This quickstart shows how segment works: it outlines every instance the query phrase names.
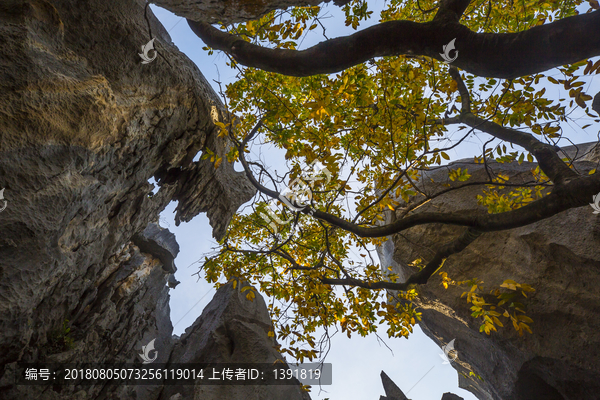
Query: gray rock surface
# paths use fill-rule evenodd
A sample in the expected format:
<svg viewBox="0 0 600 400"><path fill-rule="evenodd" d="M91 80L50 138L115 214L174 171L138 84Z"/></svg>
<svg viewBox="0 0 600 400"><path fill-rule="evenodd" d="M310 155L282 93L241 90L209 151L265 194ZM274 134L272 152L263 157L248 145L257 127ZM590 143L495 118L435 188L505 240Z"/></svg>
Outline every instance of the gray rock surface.
<svg viewBox="0 0 600 400"><path fill-rule="evenodd" d="M383 370L380 375L381 375L382 382L386 396L380 396L379 400L410 400L394 382L389 377ZM463 398L451 393L444 393L441 400L463 400Z"/></svg>
<svg viewBox="0 0 600 400"><path fill-rule="evenodd" d="M382 382L386 396L380 396L380 400L409 400L402 391L388 376L383 370L380 375L382 380Z"/></svg>
<svg viewBox="0 0 600 400"><path fill-rule="evenodd" d="M532 285L537 291L527 299L527 314L535 322L530 326L534 333L519 337L509 321L490 336L479 332L480 321L471 317L470 304L460 297L464 289L453 286L443 289L439 275L433 276L427 285L421 287L417 303L422 314L421 328L441 347L454 339L458 358L452 365L459 373L459 385L472 392L480 399L596 399L600 398L600 322L597 316L600 311L600 298L596 289L600 281L600 221L591 208L586 206L568 211L532 225L507 231L484 234L462 252L448 258L442 270L457 281L475 278L483 281L487 287L497 286L507 279ZM439 246L456 238L463 228L438 224L429 224L412 228L393 238L394 248L381 249L397 262L396 270L407 276L415 272L408 264L419 257L427 261ZM481 193L481 188L473 186L438 197L419 208L416 212L438 211L443 212L461 210L469 214L486 213L487 209L477 204L476 195ZM525 162L521 165L490 163L493 171L508 174L514 182L530 180L536 164ZM427 173L420 183L425 192L441 190L443 184L457 184L447 180L447 168L441 168ZM584 173L597 166L596 147L586 144L577 147L587 149L586 161L575 162L575 168ZM473 179L485 180L486 174L482 165L464 161L451 164L450 168L467 168ZM565 148L565 154L574 155L575 148Z"/></svg>
<svg viewBox="0 0 600 400"><path fill-rule="evenodd" d="M206 212L215 216L208 219L213 230L213 237L220 241L224 236L228 225L238 208L252 197L256 191L246 178L244 172L236 172L232 164L224 161L217 170L213 164L206 160L200 160L194 164L194 168L188 168L177 173L176 179L187 182L186 186L180 184L172 199L178 201L175 219L176 225L189 221L201 212ZM229 148L229 144L222 141L216 136L212 135L207 139L206 146L225 161ZM164 182L171 182L172 176L168 174L164 179L159 175Z"/></svg>
<svg viewBox="0 0 600 400"><path fill-rule="evenodd" d="M12 373L17 362L140 362L140 349L154 339L158 363L176 360L170 355L175 346L183 355L194 351L195 342L188 340L188 347L182 346L172 334L169 307L169 288L177 285L172 274L178 247L171 234L155 225L159 214L171 200L178 200L177 220L188 221L200 212L206 212L217 238L222 237L233 213L255 193L241 173L236 173L225 160L218 169L206 162L192 162L195 156L206 148L221 154L230 146L215 135L215 121L223 119L224 112L221 103L196 66L173 45L168 34L143 1L4 0L0 4L0 184L8 207L0 213L0 399L159 399L163 386L63 386L59 387L15 386ZM140 47L153 38L158 57L149 64L141 64ZM257 297L253 308L261 323L268 319L268 311ZM151 177L158 181L159 191L152 195ZM308 398L303 394L289 394L290 400ZM252 353L239 348L240 358ZM263 343L272 341L264 332ZM264 356L275 357L273 348ZM260 330L253 337L257 344Z"/></svg>
<svg viewBox="0 0 600 400"><path fill-rule="evenodd" d="M600 117L600 92L594 96L594 98L592 104L592 108Z"/></svg>
<svg viewBox="0 0 600 400"><path fill-rule="evenodd" d="M277 9L285 9L292 6L314 6L324 2L317 0L264 0L260 1L242 0L153 0L152 3L169 10L177 15L198 21L203 21L213 23L219 22L231 24L231 23L251 20L263 15L270 11ZM333 2L338 5L345 4L349 0L337 0Z"/></svg>
<svg viewBox="0 0 600 400"><path fill-rule="evenodd" d="M173 274L171 274L168 279L168 286L173 289L176 288L177 285L181 283L181 282L176 279Z"/></svg>
<svg viewBox="0 0 600 400"><path fill-rule="evenodd" d="M35 347L30 346L18 362L78 363L84 362L95 363L140 362L138 355L142 346L154 339L158 352L157 363L167 363L173 345L169 306L169 290L166 285L167 275L160 260L147 253L143 253L133 243L129 243L117 254L109 259L104 273L96 277L92 283L92 289L83 296L77 309L69 316L68 324L72 330L66 335L57 326L49 335L36 337ZM0 380L0 392L3 399L43 398L52 400L77 398L85 399L96 398L149 399L156 398L160 388L150 386L128 387L120 386L104 387L99 385L82 387L62 386L57 391L43 386L11 386L14 378L13 370L16 362L5 364L4 374ZM65 344L64 335L74 341L72 345Z"/></svg>
<svg viewBox="0 0 600 400"><path fill-rule="evenodd" d="M173 274L177 271L174 260L179 252L179 246L174 235L167 229L163 229L157 224L151 223L141 232L134 235L132 238L133 243L138 246L142 252L149 253L161 261L166 271Z"/></svg>
<svg viewBox="0 0 600 400"><path fill-rule="evenodd" d="M463 400L463 398L459 396L452 393L447 393L449 392L445 393L444 393L441 400Z"/></svg>
<svg viewBox="0 0 600 400"><path fill-rule="evenodd" d="M234 290L232 282L218 289L213 299L204 309L201 316L185 332L176 343L169 359L169 363L273 363L283 359L275 347L277 343L274 338L268 336L268 332L273 329L270 317L264 299L258 294L252 302L246 298L247 290L242 294L241 289L248 284L240 282ZM186 399L274 399L296 399L309 400L310 396L306 392L302 392L299 386L276 386L270 385L238 386L197 385L196 387L188 386L179 387L165 386L160 398L165 400L179 393Z"/></svg>
<svg viewBox="0 0 600 400"><path fill-rule="evenodd" d="M179 172L187 168L200 168L192 160L198 150L202 149L214 128L214 120L220 118L221 103L193 63L173 46L168 35L148 9L148 19L160 57L145 66L138 55L140 45L149 41L149 25L144 15L145 7L143 1L124 1L109 5L100 1L80 1L75 8L70 1L10 1L0 3L0 55L2 75L0 97L0 180L8 206L0 216L0 257L2 268L0 316L0 363L22 359L29 352L35 353L41 338L77 313L84 298L95 292L94 281L106 272L109 259L120 251L136 233L141 232L171 200L175 192L193 193L195 188L185 189L191 182L179 179ZM245 199L218 198L221 177L217 176L202 192L206 198L218 199L214 207L207 207L208 217L216 225ZM166 170L171 178L169 183L162 184L157 194L151 195L148 179Z"/></svg>

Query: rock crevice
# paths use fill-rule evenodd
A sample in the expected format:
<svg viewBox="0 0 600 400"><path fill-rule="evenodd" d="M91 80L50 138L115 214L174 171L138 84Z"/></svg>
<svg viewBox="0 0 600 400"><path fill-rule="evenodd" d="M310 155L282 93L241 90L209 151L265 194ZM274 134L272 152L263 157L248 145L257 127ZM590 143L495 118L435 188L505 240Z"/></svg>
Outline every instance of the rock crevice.
<svg viewBox="0 0 600 400"><path fill-rule="evenodd" d="M218 168L204 161L194 162L195 155L207 148L222 155L229 144L213 134L216 120L224 121L224 107L196 66L174 46L168 34L144 1L9 0L0 2L0 184L7 206L0 215L0 398L89 399L159 399L161 387L56 387L15 386L12 374L17 362L97 363L140 362L138 352L153 339L158 355L156 362L174 361L171 350L183 348L173 337L169 311L169 288L177 284L173 277L178 246L173 236L156 224L160 212L173 200L179 201L178 219L188 221L202 211L207 213L216 237L222 237L232 215L255 192L225 159ZM149 64L141 64L140 47L152 39L159 56ZM153 194L150 178L158 178L159 190ZM255 311L268 320L267 309ZM268 343L273 340L265 332L261 339ZM299 392L289 398L305 398Z"/></svg>

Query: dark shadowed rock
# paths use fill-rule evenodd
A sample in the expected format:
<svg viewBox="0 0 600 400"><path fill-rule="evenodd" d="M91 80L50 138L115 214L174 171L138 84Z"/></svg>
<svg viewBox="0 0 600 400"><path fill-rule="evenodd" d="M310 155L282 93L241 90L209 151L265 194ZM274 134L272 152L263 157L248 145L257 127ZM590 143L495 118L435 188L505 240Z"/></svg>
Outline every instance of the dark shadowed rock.
<svg viewBox="0 0 600 400"><path fill-rule="evenodd" d="M382 382L386 396L380 396L380 400L408 400L402 391L387 375L383 370L380 375L382 380Z"/></svg>
<svg viewBox="0 0 600 400"><path fill-rule="evenodd" d="M176 288L177 285L181 283L181 282L176 279L173 274L171 274L168 279L168 286L171 288Z"/></svg>
<svg viewBox="0 0 600 400"><path fill-rule="evenodd" d="M142 1L120 1L113 4L95 0L79 1L76 6L69 0L0 2L0 60L2 78L0 84L0 179L9 206L0 214L0 261L2 278L0 282L0 364L36 357L44 343L41 339L62 325L64 320L73 321L81 306L95 297L97 277L109 275L110 258L119 253L134 235L158 219L159 212L191 182L180 179L181 171L194 167L193 158L203 148L223 113L220 101L195 65L173 45L167 33ZM224 175L216 175L211 184L204 188L203 196L214 199L205 209L214 225L222 226L222 214L228 214L241 200L221 196L212 188L230 184L218 182ZM161 56L145 66L138 55L140 46L149 40L151 31ZM171 178L153 196L148 179L168 171ZM85 334L77 322L71 328L76 341Z"/></svg>
<svg viewBox="0 0 600 400"><path fill-rule="evenodd" d="M594 96L594 98L592 104L592 108L599 116L600 114L600 92Z"/></svg>
<svg viewBox="0 0 600 400"><path fill-rule="evenodd" d="M166 284L168 274L164 269L160 260L147 253L141 253L138 247L130 243L107 262L105 272L94 279L91 290L83 296L80 303L66 322L73 332L66 335L60 326L52 327L50 335L37 337L35 353L26 352L19 362L42 361L52 363L111 363L116 362L141 363L139 356L142 347L152 340L158 352L156 363L167 363L173 345L169 306L169 290ZM10 363L5 366L4 374L0 380L0 398L5 399L41 398L51 400L78 398L83 399L95 398L100 395L125 399L151 399L158 395L159 388L151 386L126 387L122 386L105 387L101 385L87 386L83 389L73 386L62 386L60 391L51 390L43 386L12 386L15 363ZM74 340L73 346L66 343L66 338Z"/></svg>
<svg viewBox="0 0 600 400"><path fill-rule="evenodd" d="M167 362L174 344L169 308L169 288L177 285L171 273L178 247L172 236L155 225L160 212L173 200L179 201L178 219L186 221L205 211L217 237L222 237L233 212L255 192L225 159L219 168L192 160L205 149L220 153L230 145L215 135L215 121L224 121L224 107L196 66L174 46L167 32L142 0L109 2L94 0L3 0L0 5L0 185L8 206L0 215L0 397L4 399L156 399L162 389L158 386L124 387L111 386L61 387L14 386L11 373L17 362L141 362L139 353L152 339L158 352L157 362ZM149 64L141 64L140 47L152 39L159 56ZM155 176L160 188L154 195L149 180ZM210 177L200 187L195 177Z"/></svg>
<svg viewBox="0 0 600 400"><path fill-rule="evenodd" d="M241 289L248 284L240 282L234 290L232 282L218 289L214 297L191 327L187 328L184 335L176 342L169 361L171 363L210 363L214 362L229 363L272 363L283 358L276 349L277 341L267 335L273 328L267 307L261 295L257 292L253 302L246 298L247 290L242 294ZM196 385L196 387L191 386L175 387L165 386L160 399L166 400L178 393L186 399L249 399L309 400L310 396L305 392L301 391L299 386L275 386L271 385L239 386Z"/></svg>
<svg viewBox="0 0 600 400"><path fill-rule="evenodd" d="M174 260L179 252L179 246L174 235L167 229L160 228L156 223L151 223L140 233L134 235L132 239L133 243L139 247L142 252L149 253L161 260L163 267L169 273L174 274L177 270L175 266Z"/></svg>
<svg viewBox="0 0 600 400"><path fill-rule="evenodd" d="M236 172L232 163L223 162L220 167L216 169L213 163L208 160L200 160L191 167L177 173L176 179L186 181L187 185L180 185L172 198L178 201L175 220L177 226L182 222L187 222L202 212L206 212L214 217L208 219L213 231L213 237L220 240L224 237L227 227L238 208L253 197L256 190L246 178L244 172ZM208 139L206 145L214 153L226 161L230 146L215 135L211 135ZM163 181L170 182L171 176L167 175Z"/></svg>
<svg viewBox="0 0 600 400"><path fill-rule="evenodd" d="M213 23L219 22L228 23L238 22L251 20L263 15L270 11L277 9L285 9L292 6L313 6L322 3L322 1L316 0L265 0L261 1L241 0L191 0L187 1L175 0L154 0L152 2L159 6L169 10L179 16L198 21L203 21ZM349 0L337 0L335 4L344 4Z"/></svg>
<svg viewBox="0 0 600 400"><path fill-rule="evenodd" d="M441 400L464 400L463 398L459 396L452 393L447 393L444 393Z"/></svg>

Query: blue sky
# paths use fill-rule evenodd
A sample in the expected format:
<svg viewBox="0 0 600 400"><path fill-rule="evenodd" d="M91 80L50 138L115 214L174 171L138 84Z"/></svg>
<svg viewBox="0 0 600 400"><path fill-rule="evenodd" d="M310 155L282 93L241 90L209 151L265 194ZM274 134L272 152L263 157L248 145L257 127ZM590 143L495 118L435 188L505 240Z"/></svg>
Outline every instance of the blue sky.
<svg viewBox="0 0 600 400"><path fill-rule="evenodd" d="M407 339L388 339L383 326L380 336L386 344L373 335L365 338L358 336L348 339L345 335L337 334L331 340L331 350L325 362L333 363L333 385L322 387L328 392L319 392L319 388L313 388L311 395L313 400L329 398L333 400L350 399L377 399L384 393L379 374L383 369L409 398L416 400L440 400L444 392L452 392L468 400L477 399L471 393L458 388L458 374L449 364L442 364L441 351L417 326L414 333ZM211 285L194 275L198 270L197 261L216 244L212 236L208 220L203 213L190 222L176 227L173 220L175 204L171 203L161 215L161 224L175 234L182 250L175 261L178 268L176 277L181 283L175 290L171 290L171 317L175 334L180 334L195 321L215 293ZM218 87L213 80L219 80L225 84L235 79L235 73L225 65L226 57L218 52L211 56L201 49L205 44L192 33L185 20L161 8L152 6L153 11L169 32L175 45L193 61L217 91ZM344 26L344 20L338 8L332 5L326 5L323 13L330 17L323 20L327 27L327 36L331 38L352 33L352 29ZM480 150L481 141L476 137L458 151L450 154L453 160L470 156ZM282 154L269 152L268 167L284 172L286 167ZM570 136L575 143L597 140L595 132L578 132ZM369 2L370 9L375 11L371 24L376 22L379 9L383 6L383 1ZM307 47L322 39L318 35L306 38L301 47ZM264 159L264 154L254 154L254 159Z"/></svg>

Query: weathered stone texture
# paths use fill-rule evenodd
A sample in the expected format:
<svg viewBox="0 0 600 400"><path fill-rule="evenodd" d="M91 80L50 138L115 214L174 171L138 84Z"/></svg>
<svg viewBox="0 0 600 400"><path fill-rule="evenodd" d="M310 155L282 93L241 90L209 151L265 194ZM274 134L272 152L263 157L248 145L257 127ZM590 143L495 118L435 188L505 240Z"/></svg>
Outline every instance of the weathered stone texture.
<svg viewBox="0 0 600 400"><path fill-rule="evenodd" d="M88 292L83 295L80 303L68 318L68 324L72 330L66 336L74 340L72 348L62 341L58 343L55 338L65 335L58 326L46 336L36 336L18 361L23 362L75 363L86 362L95 363L140 362L137 355L143 345L155 338L155 347L160 349L156 363L166 363L173 345L172 328L169 312L169 290L166 285L167 275L160 260L147 253L142 253L133 243L129 243L107 262L104 272L95 278ZM15 362L4 364L5 369L0 380L0 391L3 399L42 398L52 400L78 398L152 399L158 395L158 388L149 386L131 387L118 386L104 387L100 385L83 387L65 386L57 387L23 386L13 386Z"/></svg>
<svg viewBox="0 0 600 400"><path fill-rule="evenodd" d="M169 286L176 286L173 275L178 246L171 234L156 225L160 211L173 199L185 206L178 210L177 219L188 221L200 212L207 212L216 237L221 237L237 208L253 196L254 191L226 160L217 170L211 163L192 161L206 147L221 155L229 145L215 135L215 120L223 120L223 106L196 66L173 45L168 35L143 1L8 0L0 3L0 186L9 205L0 214L0 398L89 399L158 399L161 386L119 387L52 387L14 386L11 373L16 362L139 362L138 354L142 346L155 339L159 362L173 361L171 350L175 344L169 314ZM152 63L141 65L140 47L154 37L159 55ZM265 344L273 340L257 330L254 339L271 359L277 354ZM253 315L263 322L269 318L263 300L256 298ZM152 195L151 177L158 179L160 190ZM288 393L285 398L296 399L306 398L302 393Z"/></svg>
<svg viewBox="0 0 600 400"><path fill-rule="evenodd" d="M242 362L261 363L272 363L283 359L276 349L277 343L275 339L268 336L268 332L273 330L271 320L264 300L260 294L252 301L246 298L247 291L242 294L241 289L248 284L240 282L234 290L232 283L222 286L216 293L213 299L205 308L202 314L176 343L171 355L170 363L238 363ZM186 399L279 399L283 400L292 399L310 400L309 394L301 391L299 386L273 386L261 385L249 386L229 385L225 386L209 385L199 385L194 388L190 386L176 387L165 386L160 399L166 400L178 393Z"/></svg>
<svg viewBox="0 0 600 400"><path fill-rule="evenodd" d="M145 228L171 200L175 192L193 192L194 188L184 189L190 182L177 178L181 171L200 168L192 160L214 131L214 122L222 113L219 100L193 63L174 46L165 31L142 1L105 2L95 1L11 1L0 4L0 69L2 77L0 84L0 181L9 206L0 215L1 302L0 307L0 363L22 359L44 343L42 338L77 313L84 298L94 291L96 278L105 274L109 259L128 243L131 237ZM237 198L219 198L218 206L204 208L213 224L217 225L254 194L239 189ZM142 66L137 49L149 40L148 20L157 39L155 44L161 55L153 62ZM172 180L152 196L148 179L167 171ZM205 198L216 198L221 193L214 188L229 184L218 176L202 189Z"/></svg>
<svg viewBox="0 0 600 400"><path fill-rule="evenodd" d="M169 10L177 15L193 20L214 23L218 22L230 24L235 22L239 22L256 19L272 10L283 9L294 6L314 6L324 2L317 0L152 0L154 4ZM345 4L349 0L337 0L333 2L337 5Z"/></svg>
<svg viewBox="0 0 600 400"><path fill-rule="evenodd" d="M389 377L383 370L380 375L382 380L382 382L386 396L380 396L380 400L409 400L406 396L402 391Z"/></svg>
<svg viewBox="0 0 600 400"><path fill-rule="evenodd" d="M179 246L176 240L175 235L166 229L162 229L158 224L151 223L140 233L133 236L132 241L139 247L142 252L149 253L161 260L162 263L166 271L172 274L176 272L174 260L179 252Z"/></svg>
<svg viewBox="0 0 600 400"><path fill-rule="evenodd" d="M460 297L464 289L452 286L446 290L442 287L440 275L433 276L428 283L420 288L420 296L417 302L423 315L421 326L426 334L442 347L454 338L458 359L452 364L459 372L460 386L471 391L480 399L508 399L521 400L537 398L560 399L600 399L600 322L597 317L600 305L597 287L600 282L600 221L591 208L587 206L564 212L538 223L508 231L485 233L462 252L448 258L442 269L455 281L477 278L485 282L486 287L496 287L507 279L532 285L537 291L527 299L527 313L534 321L531 327L534 333L519 337L509 322L490 336L479 332L480 321L471 317L470 304ZM441 245L456 238L464 228L438 224L416 226L393 237L393 246L380 249L388 260L392 255L397 264L392 267L405 277L415 272L408 264L419 257L427 261ZM469 187L435 198L414 212L451 212L460 210L467 214L487 213L487 209L477 204L476 195L481 193L481 187ZM489 163L494 172L508 174L512 181L526 181L532 178L531 171L537 164L524 162L520 165ZM442 184L459 184L447 180L447 168L425 173L419 184L426 193L443 189ZM576 162L575 168L585 174L597 164L597 147L582 145L578 156L582 161ZM467 168L474 180L486 180L483 165L461 160L448 168ZM572 147L564 150L572 156L576 153ZM534 392L543 397L530 397ZM482 379L475 378L470 372L479 375Z"/></svg>

